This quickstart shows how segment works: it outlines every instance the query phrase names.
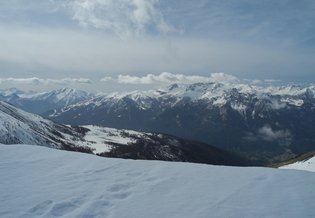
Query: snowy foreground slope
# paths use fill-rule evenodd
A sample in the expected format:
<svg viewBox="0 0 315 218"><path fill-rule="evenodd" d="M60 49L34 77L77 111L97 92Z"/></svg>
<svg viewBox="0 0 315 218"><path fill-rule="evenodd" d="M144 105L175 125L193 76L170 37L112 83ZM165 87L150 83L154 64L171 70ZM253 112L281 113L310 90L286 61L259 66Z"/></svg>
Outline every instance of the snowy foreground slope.
<svg viewBox="0 0 315 218"><path fill-rule="evenodd" d="M152 161L140 161L104 158L87 154L57 150L39 146L17 145L0 145L0 203L0 217L97 217L138 218L147 217L152 218L169 217L173 218L246 217L315 217L315 190L314 185L315 173L293 170L287 170L260 168L227 167L195 164Z"/></svg>

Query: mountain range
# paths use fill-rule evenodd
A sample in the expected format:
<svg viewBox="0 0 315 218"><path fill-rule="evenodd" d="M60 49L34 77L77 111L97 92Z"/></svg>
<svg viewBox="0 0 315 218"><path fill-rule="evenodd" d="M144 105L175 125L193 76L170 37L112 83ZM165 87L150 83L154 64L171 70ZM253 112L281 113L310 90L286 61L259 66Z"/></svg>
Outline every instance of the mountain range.
<svg viewBox="0 0 315 218"><path fill-rule="evenodd" d="M305 86L291 85L282 86L252 85L240 83L218 82L210 83L180 84L173 84L166 88L148 91L137 91L124 93L92 94L71 89L65 89L37 94L30 94L20 93L16 91L12 94L0 94L0 96L6 96L5 100L14 105L34 113L40 114L47 118L60 123L72 125L94 125L122 129L129 129L142 132L149 132L173 135L178 137L213 145L218 148L236 153L263 164L272 164L294 158L304 153L315 150L315 89L314 85ZM32 110L25 101L30 103L35 108L39 105L48 105L44 111ZM67 94L58 94L67 98L54 97L59 93L69 93ZM51 96L47 98L41 97L41 101L37 101L38 96ZM61 101L51 101L51 99L58 99ZM7 96L18 96L12 99Z"/></svg>
<svg viewBox="0 0 315 218"><path fill-rule="evenodd" d="M271 163L288 159L315 149L315 100L314 96L315 86L302 87L294 85L278 87L274 86L265 87L242 84L210 83L198 83L185 85L174 84L163 90L143 91L138 91L127 93L113 93L97 97L62 108L45 114L49 118L59 122L76 125L92 124L116 128L121 128L169 134L214 145L220 148L239 153L252 159Z"/></svg>

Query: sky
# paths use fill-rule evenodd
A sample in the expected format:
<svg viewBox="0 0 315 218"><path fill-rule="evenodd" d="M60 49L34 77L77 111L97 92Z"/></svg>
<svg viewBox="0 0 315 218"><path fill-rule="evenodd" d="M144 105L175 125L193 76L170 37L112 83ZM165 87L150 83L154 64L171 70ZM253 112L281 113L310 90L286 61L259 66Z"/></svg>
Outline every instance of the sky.
<svg viewBox="0 0 315 218"><path fill-rule="evenodd" d="M175 82L199 82L219 76L228 78L233 77L252 80L282 81L286 83L315 83L315 0L266 0L262 1L248 0L97 0L11 0L9 1L0 1L0 89L12 87L37 90L67 86L99 91L114 91L151 88Z"/></svg>

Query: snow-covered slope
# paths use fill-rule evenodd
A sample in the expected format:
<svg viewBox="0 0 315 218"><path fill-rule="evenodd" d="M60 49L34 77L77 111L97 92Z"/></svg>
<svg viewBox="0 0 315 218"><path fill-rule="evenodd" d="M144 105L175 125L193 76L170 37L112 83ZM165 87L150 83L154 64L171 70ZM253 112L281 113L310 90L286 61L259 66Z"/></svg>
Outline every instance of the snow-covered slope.
<svg viewBox="0 0 315 218"><path fill-rule="evenodd" d="M55 150L37 146L19 145L0 145L0 202L0 217L99 217L136 218L143 217L158 218L162 217L183 218L205 218L214 217L218 218L275 217L295 218L300 217L315 217L315 194L314 189L315 173L301 171L258 168L224 167L183 163L174 163L154 161L138 161L104 158L78 153Z"/></svg>
<svg viewBox="0 0 315 218"><path fill-rule="evenodd" d="M85 135L84 137L85 141L82 144L86 145L93 149L93 153L98 154L105 152L109 152L115 145L125 145L129 144L134 143L136 142L138 138L147 138L147 136L151 136L153 134L148 133L138 132L130 130L120 130L112 128L101 127L89 125L87 126L81 126L88 130Z"/></svg>
<svg viewBox="0 0 315 218"><path fill-rule="evenodd" d="M291 164L280 167L280 168L285 169L292 169L303 170L308 171L315 172L315 157L311 157L313 158L309 158L303 161L299 161Z"/></svg>
<svg viewBox="0 0 315 218"><path fill-rule="evenodd" d="M58 124L34 114L23 111L7 103L0 101L0 143L7 144L25 144L42 145L55 148L62 149L68 148L67 145L73 145L70 147L89 147L94 154L110 151L113 143L125 145L136 140L123 136L129 131L125 130L121 130L91 126L81 127L72 127ZM139 133L131 131L130 132L136 135L143 136Z"/></svg>
<svg viewBox="0 0 315 218"><path fill-rule="evenodd" d="M92 149L91 151L96 154L104 152L109 152L114 145L112 143L123 145L136 141L136 139L131 136L145 137L145 133L125 130L119 130L111 128L98 127L94 126L74 127L58 124L43 118L37 115L26 112L15 107L7 103L0 101L0 143L7 144L17 144L21 143L24 144L43 145L48 147L52 147L60 149L65 149L64 145L75 145L78 147L88 147Z"/></svg>
<svg viewBox="0 0 315 218"><path fill-rule="evenodd" d="M78 142L82 142L84 140L81 133L77 131L72 128L62 125L53 122L45 119L37 115L26 112L15 107L7 103L0 101L0 143L7 144L25 144L42 145L59 149L72 150L76 151L91 152L91 149L87 147L82 143L78 146Z"/></svg>

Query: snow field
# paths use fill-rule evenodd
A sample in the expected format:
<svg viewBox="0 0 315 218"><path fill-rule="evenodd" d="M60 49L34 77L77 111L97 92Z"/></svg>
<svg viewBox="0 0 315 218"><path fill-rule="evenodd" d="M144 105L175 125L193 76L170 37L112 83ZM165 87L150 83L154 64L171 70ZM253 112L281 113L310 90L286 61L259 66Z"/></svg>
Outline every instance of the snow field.
<svg viewBox="0 0 315 218"><path fill-rule="evenodd" d="M50 149L45 147L25 145L0 145L0 202L0 217L104 217L131 218L148 217L152 218L169 217L175 218L244 217L315 217L315 190L314 185L315 173L303 171L260 168L251 168L216 166L185 163L175 163L155 161L141 161L104 158L86 154Z"/></svg>

